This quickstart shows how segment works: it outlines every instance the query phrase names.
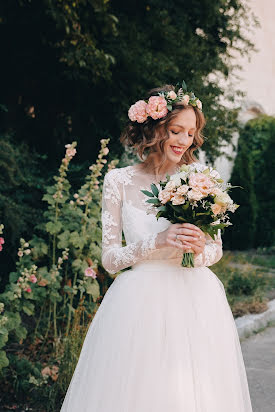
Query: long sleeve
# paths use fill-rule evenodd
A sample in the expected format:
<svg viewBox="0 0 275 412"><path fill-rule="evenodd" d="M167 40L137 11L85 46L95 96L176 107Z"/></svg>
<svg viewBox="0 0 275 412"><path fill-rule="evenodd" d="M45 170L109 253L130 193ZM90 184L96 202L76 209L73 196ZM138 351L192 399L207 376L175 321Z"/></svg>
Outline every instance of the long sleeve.
<svg viewBox="0 0 275 412"><path fill-rule="evenodd" d="M114 169L105 174L102 193L102 212L101 216L102 222L102 256L101 254L102 265L110 274L114 274L119 271L132 265L138 261L146 258L146 256L156 249L155 242L157 234L156 233L145 236L142 240L122 246L122 218L121 211L123 199L122 193L123 177L118 169Z"/></svg>
<svg viewBox="0 0 275 412"><path fill-rule="evenodd" d="M206 242L205 247L203 252L195 257L194 261L194 265L195 267L206 266L211 266L220 260L223 255L221 232L222 231L218 230L218 234L215 236L215 240L213 240L208 234L206 237Z"/></svg>

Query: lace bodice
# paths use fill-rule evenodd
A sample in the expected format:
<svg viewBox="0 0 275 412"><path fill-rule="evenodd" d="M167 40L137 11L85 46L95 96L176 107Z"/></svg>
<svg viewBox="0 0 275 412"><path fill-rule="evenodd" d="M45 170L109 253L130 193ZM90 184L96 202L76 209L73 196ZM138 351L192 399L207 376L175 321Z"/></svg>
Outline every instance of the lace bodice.
<svg viewBox="0 0 275 412"><path fill-rule="evenodd" d="M157 183L154 176L143 172L135 165L119 168L109 171L104 177L102 197L102 265L109 273L114 274L119 271L133 265L141 260L170 259L181 258L183 252L179 249L173 247L169 247L158 249L156 246L156 238L158 233L167 229L171 223L166 219L162 217L157 220L155 216L155 212L146 201L149 198L140 191L144 189L150 190L150 186L152 182ZM195 257L195 267L202 266L210 266L218 261L222 255L222 243L220 231L215 241L208 235L203 253ZM202 171L207 167L199 163L193 163L194 167L198 170ZM124 234L126 246L122 246L122 231Z"/></svg>

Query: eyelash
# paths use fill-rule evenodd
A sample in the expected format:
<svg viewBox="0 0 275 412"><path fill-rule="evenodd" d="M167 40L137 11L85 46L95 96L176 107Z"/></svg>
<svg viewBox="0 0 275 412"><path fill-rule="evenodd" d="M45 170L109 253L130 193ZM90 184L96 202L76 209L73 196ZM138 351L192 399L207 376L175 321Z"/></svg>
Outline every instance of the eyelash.
<svg viewBox="0 0 275 412"><path fill-rule="evenodd" d="M172 133L176 135L180 133L178 132L170 131L172 132ZM193 137L194 136L189 134L189 137Z"/></svg>

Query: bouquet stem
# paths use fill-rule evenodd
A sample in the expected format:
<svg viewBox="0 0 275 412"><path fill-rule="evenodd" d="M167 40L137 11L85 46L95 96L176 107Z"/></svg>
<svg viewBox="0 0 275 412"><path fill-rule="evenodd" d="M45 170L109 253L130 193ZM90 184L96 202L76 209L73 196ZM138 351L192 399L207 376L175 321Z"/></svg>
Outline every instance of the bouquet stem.
<svg viewBox="0 0 275 412"><path fill-rule="evenodd" d="M190 253L184 253L182 259L182 263L180 264L184 267L194 267L194 253L192 252Z"/></svg>

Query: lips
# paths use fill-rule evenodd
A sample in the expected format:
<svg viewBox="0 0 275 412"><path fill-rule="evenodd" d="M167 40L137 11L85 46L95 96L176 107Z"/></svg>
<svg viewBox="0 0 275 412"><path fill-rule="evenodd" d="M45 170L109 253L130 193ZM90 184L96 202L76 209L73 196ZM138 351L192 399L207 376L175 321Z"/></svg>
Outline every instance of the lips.
<svg viewBox="0 0 275 412"><path fill-rule="evenodd" d="M183 148L175 146L170 146L174 153L178 155L184 154L183 153Z"/></svg>

